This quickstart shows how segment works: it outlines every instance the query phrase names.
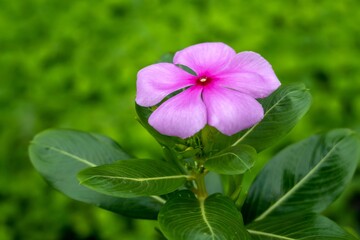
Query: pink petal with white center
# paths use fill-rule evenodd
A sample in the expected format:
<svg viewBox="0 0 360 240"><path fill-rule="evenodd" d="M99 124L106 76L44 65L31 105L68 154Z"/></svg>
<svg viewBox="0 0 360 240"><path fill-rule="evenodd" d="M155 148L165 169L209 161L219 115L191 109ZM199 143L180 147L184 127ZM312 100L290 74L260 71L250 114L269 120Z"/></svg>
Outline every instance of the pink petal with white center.
<svg viewBox="0 0 360 240"><path fill-rule="evenodd" d="M152 106L158 104L162 100L168 95L180 89L193 85L196 81L196 77L188 73L182 69L178 67L173 64L167 63L159 63L151 65L140 70L137 75L137 83L136 104L143 106Z"/></svg>
<svg viewBox="0 0 360 240"><path fill-rule="evenodd" d="M278 88L279 84L271 84L269 85L268 81L256 73L244 72L236 73L221 74L214 82L215 85L232 89L236 90L240 92L248 95L254 98L262 98L266 97L272 93L272 92Z"/></svg>
<svg viewBox="0 0 360 240"><path fill-rule="evenodd" d="M262 106L253 98L247 95L234 90L214 86L203 89L203 99L206 106L208 116L207 119L208 124L216 128L221 132L227 135L232 135L240 131L251 127L263 119L264 113Z"/></svg>
<svg viewBox="0 0 360 240"><path fill-rule="evenodd" d="M236 55L236 52L232 48L227 45L223 43L201 43L186 48L176 53L173 60L174 64L179 64L184 65L196 72L198 76L205 75L209 77L212 75L222 71L225 67L226 68L231 61Z"/></svg>
<svg viewBox="0 0 360 240"><path fill-rule="evenodd" d="M201 98L202 87L191 87L186 90L171 98L162 104L151 115L149 119L149 124L162 134L172 136L176 136L181 138L185 138L189 137L193 135L202 129L206 124L206 108Z"/></svg>
<svg viewBox="0 0 360 240"><path fill-rule="evenodd" d="M240 91L245 92L252 92L255 94L254 97L265 97L269 95L281 85L280 81L279 81L274 72L270 63L261 56L254 52L247 51L239 53L235 56L232 62L229 67L228 72L224 74L227 84L223 83L226 87L233 88ZM239 81L239 83L234 83L235 81ZM260 88L257 92L256 88ZM260 81L259 77L262 79ZM250 85L253 84L253 87ZM243 91L240 89L244 89Z"/></svg>

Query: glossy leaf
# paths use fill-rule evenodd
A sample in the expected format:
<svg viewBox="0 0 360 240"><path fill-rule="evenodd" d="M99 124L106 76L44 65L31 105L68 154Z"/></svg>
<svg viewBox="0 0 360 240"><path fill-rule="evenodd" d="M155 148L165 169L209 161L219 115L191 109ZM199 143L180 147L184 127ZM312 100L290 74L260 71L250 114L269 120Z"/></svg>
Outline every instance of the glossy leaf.
<svg viewBox="0 0 360 240"><path fill-rule="evenodd" d="M81 184L94 190L109 195L123 197L132 197L158 195L166 194L174 191L185 183L187 179L191 179L191 176L184 175L167 162L155 160L134 159L130 160L121 161L111 164L88 168L82 171L78 174L78 178Z"/></svg>
<svg viewBox="0 0 360 240"><path fill-rule="evenodd" d="M255 149L249 146L245 145L236 145L238 146L233 146L226 149L207 159L205 163L205 167L211 171L216 172L220 174L242 174L249 170L249 169L253 167L257 154Z"/></svg>
<svg viewBox="0 0 360 240"><path fill-rule="evenodd" d="M242 133L243 134L237 142L236 144L240 142L243 144L251 145L259 152L274 144L286 135L307 112L311 103L311 96L310 94L303 84L294 84L292 85L282 86L267 98L259 100L264 109L264 117L262 121L248 130Z"/></svg>
<svg viewBox="0 0 360 240"><path fill-rule="evenodd" d="M228 198L220 194L214 194L205 199L206 200L197 199L192 192L185 190L176 193L164 206L160 211L158 219L161 231L170 240L221 240L225 239L242 240L250 240L251 238L244 227L242 217L236 208L233 202Z"/></svg>
<svg viewBox="0 0 360 240"><path fill-rule="evenodd" d="M349 182L353 175L360 157L360 142L358 136L350 130L344 129L330 131L330 132L324 135L316 135L286 148L273 158L258 175L251 187L247 198L243 207L244 218L247 223L254 219L259 220L263 219L268 216L287 214L295 212L320 212L327 208L341 193Z"/></svg>
<svg viewBox="0 0 360 240"><path fill-rule="evenodd" d="M109 164L122 159L129 159L129 157L120 147L116 142L104 136L97 134L71 130L53 129L44 131L36 136L31 143L29 150L31 162L34 166L49 183L55 188L71 198L80 201L93 204L102 208L131 217L138 218L155 219L162 203L155 199L150 197L145 197L129 199L111 197L91 190L80 185L75 175L81 170L90 167L105 164Z"/></svg>
<svg viewBox="0 0 360 240"><path fill-rule="evenodd" d="M308 213L309 214L293 215L288 215L277 217L270 217L263 220L254 222L246 227L254 240L329 240L356 240L356 238L351 235L338 226L338 225L327 218L318 214Z"/></svg>

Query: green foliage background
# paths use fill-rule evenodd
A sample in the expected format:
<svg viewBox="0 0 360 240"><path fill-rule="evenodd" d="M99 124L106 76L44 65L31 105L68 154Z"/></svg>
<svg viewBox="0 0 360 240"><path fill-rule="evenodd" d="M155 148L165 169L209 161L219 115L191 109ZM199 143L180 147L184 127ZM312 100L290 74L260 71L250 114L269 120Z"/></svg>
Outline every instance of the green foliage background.
<svg viewBox="0 0 360 240"><path fill-rule="evenodd" d="M47 1L43 0L13 1L2 0L0 4L0 239L6 240L15 239L157 239L154 229L156 222L132 220L71 200L49 187L32 167L27 154L27 147L34 135L44 129L52 127L70 128L101 133L112 137L131 153L141 157L151 156L161 157L161 150L148 134L136 121L134 105L136 74L139 69L157 61L164 53L176 51L193 44L208 41L220 41L228 44L238 51L249 50L258 52L270 62L282 83L304 82L314 95L312 109L287 138L271 150L263 153L263 160L284 146L318 132L340 127L347 127L360 130L360 2L355 0L329 1L294 1L239 1L235 0L213 1L185 0L181 1L149 0L118 1L114 0L92 1ZM360 230L360 175L358 170L352 184L326 214L341 225ZM260 163L254 173L260 168Z"/></svg>

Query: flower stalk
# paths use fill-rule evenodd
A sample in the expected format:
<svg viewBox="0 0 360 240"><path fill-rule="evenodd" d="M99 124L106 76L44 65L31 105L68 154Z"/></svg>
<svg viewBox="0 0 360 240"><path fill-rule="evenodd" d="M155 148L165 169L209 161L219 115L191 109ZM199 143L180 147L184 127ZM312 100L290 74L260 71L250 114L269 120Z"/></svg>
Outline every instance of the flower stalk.
<svg viewBox="0 0 360 240"><path fill-rule="evenodd" d="M205 181L205 177L206 173L202 173L198 174L195 180L196 185L196 189L195 193L198 199L203 200L207 198L208 194L206 187Z"/></svg>

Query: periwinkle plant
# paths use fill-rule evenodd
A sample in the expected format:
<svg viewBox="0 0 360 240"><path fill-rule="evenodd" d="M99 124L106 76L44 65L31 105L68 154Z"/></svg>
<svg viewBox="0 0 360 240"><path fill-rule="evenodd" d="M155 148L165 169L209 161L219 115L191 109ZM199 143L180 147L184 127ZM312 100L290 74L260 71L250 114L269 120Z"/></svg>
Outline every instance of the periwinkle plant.
<svg viewBox="0 0 360 240"><path fill-rule="evenodd" d="M137 82L136 111L140 122L160 144L164 151L164 159L136 159L125 153L117 143L103 135L72 130L53 129L44 131L36 136L30 145L30 157L33 164L52 186L70 197L129 217L145 219L157 219L162 233L168 239L174 240L215 239L269 240L278 239L348 240L358 239L321 214L341 193L351 180L360 157L360 140L358 134L348 129L338 129L322 134L312 136L283 150L274 156L257 176L248 190L242 182L256 162L257 154L274 144L288 133L308 110L311 102L311 97L307 89L301 84L281 86L270 64L258 54L253 52L236 53L233 49L222 43L202 43L184 49L176 53L172 63L164 62L151 65L139 71ZM214 191L211 178L220 179L221 185L212 195L208 193Z"/></svg>

